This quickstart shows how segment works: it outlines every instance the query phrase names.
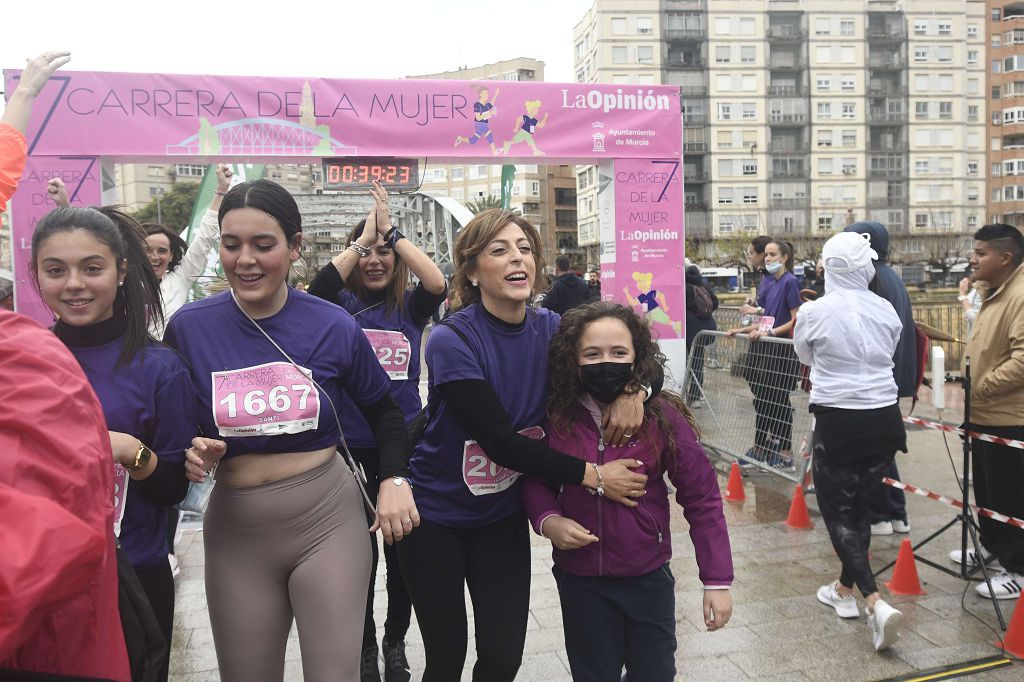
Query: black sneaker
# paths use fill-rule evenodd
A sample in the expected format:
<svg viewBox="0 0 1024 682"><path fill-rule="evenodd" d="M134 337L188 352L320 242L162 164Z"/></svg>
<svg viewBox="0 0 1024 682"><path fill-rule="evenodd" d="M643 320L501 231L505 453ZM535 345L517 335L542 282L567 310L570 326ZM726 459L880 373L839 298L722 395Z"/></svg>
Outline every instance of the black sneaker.
<svg viewBox="0 0 1024 682"><path fill-rule="evenodd" d="M360 682L381 682L378 659L379 650L375 642L373 644L362 649L360 664Z"/></svg>
<svg viewBox="0 0 1024 682"><path fill-rule="evenodd" d="M386 640L382 640L382 646L384 662L384 682L409 682L411 679L411 670L405 652L406 645L404 640L392 643Z"/></svg>

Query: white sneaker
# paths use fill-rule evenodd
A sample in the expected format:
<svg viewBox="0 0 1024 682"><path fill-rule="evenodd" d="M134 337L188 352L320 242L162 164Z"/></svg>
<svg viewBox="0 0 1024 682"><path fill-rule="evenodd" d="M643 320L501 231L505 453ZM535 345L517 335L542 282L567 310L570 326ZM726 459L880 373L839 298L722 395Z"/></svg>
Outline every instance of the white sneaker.
<svg viewBox="0 0 1024 682"><path fill-rule="evenodd" d="M892 535L894 531L893 523L889 521L882 521L882 522L871 524L871 535L876 536L881 536Z"/></svg>
<svg viewBox="0 0 1024 682"><path fill-rule="evenodd" d="M875 604L873 609L867 611L868 621L873 634L873 642L876 651L882 651L892 646L899 638L899 631L903 618L903 614L880 599Z"/></svg>
<svg viewBox="0 0 1024 682"><path fill-rule="evenodd" d="M996 599L1015 599L1019 598L1024 587L1024 575L1007 571L1003 572L991 577L992 589ZM981 596L987 598L992 598L987 582L981 582L976 588L977 593Z"/></svg>
<svg viewBox="0 0 1024 682"><path fill-rule="evenodd" d="M172 573L172 577L176 577L180 574L180 569L175 554L168 554L168 559L169 563Z"/></svg>
<svg viewBox="0 0 1024 682"><path fill-rule="evenodd" d="M908 521L894 520L891 523L893 529L895 533L905 534L910 533L911 527Z"/></svg>
<svg viewBox="0 0 1024 682"><path fill-rule="evenodd" d="M989 551L982 545L980 557L990 567L1001 569L1001 566L997 560L993 560L994 554ZM961 550L954 550L949 553L949 557L952 562L959 564L963 563ZM969 549L967 553L968 557L968 565L973 567L978 565L977 557L974 549Z"/></svg>
<svg viewBox="0 0 1024 682"><path fill-rule="evenodd" d="M822 586L817 590L817 598L821 603L833 607L838 616L842 618L858 618L860 614L855 598L851 595L847 597L843 597L838 593L837 586L837 581L830 584Z"/></svg>

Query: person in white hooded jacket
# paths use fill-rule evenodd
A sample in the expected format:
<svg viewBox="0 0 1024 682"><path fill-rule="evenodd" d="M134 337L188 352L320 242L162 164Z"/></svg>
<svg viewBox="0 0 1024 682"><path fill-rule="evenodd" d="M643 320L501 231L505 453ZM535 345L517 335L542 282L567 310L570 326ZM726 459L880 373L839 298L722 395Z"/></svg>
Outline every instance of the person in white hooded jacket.
<svg viewBox="0 0 1024 682"><path fill-rule="evenodd" d="M839 580L818 589L817 599L847 619L861 616L852 590L856 584L863 596L876 650L880 651L893 645L898 638L903 614L881 599L869 564L870 528L869 501L873 485L884 476L898 449L906 452L906 434L898 404L897 387L893 375L893 355L903 327L893 305L868 289L876 274L872 261L879 257L859 233L837 233L823 247L826 296L802 306L793 338L798 359L810 367L810 409L815 415L812 467L817 500L834 548L843 566Z"/></svg>

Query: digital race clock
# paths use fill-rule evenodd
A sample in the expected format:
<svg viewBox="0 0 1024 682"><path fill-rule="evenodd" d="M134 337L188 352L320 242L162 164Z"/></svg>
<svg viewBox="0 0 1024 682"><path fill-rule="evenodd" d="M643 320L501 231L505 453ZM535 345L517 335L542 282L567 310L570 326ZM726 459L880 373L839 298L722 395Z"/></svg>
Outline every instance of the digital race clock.
<svg viewBox="0 0 1024 682"><path fill-rule="evenodd" d="M364 191L370 188L375 180L380 180L390 191L413 190L419 187L418 159L412 158L366 157L348 157L346 158L326 158L322 160L323 178L323 189L328 192L355 191Z"/></svg>

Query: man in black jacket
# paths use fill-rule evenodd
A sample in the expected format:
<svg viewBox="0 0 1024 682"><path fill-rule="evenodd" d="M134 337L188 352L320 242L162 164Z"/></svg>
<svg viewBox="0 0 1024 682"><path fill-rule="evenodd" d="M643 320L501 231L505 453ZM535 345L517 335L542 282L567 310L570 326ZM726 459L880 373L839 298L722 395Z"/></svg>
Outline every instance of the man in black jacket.
<svg viewBox="0 0 1024 682"><path fill-rule="evenodd" d="M542 305L546 308L561 315L573 308L587 303L589 298L589 287L583 279L571 271L569 257L565 255L558 255L555 260L556 273L550 289L545 296Z"/></svg>

